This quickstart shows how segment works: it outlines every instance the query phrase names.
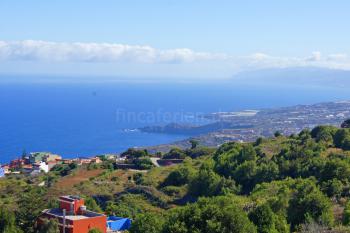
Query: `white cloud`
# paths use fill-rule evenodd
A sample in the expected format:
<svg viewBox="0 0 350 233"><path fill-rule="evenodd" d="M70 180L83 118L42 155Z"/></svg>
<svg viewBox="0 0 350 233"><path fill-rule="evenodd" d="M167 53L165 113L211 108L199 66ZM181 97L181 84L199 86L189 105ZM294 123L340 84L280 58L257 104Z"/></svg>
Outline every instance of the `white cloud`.
<svg viewBox="0 0 350 233"><path fill-rule="evenodd" d="M320 61L322 59L322 55L321 52L317 51L315 52L313 52L311 56L306 58L306 61L312 61L310 62Z"/></svg>
<svg viewBox="0 0 350 233"><path fill-rule="evenodd" d="M344 61L348 59L349 59L347 55L348 54L330 54L329 56L328 54L327 60L332 61Z"/></svg>
<svg viewBox="0 0 350 233"><path fill-rule="evenodd" d="M262 53L257 53L253 54L249 57L255 60L264 60L270 58L270 56L266 54Z"/></svg>
<svg viewBox="0 0 350 233"><path fill-rule="evenodd" d="M350 70L350 57L344 53L324 55L319 52L313 52L310 56L302 57L287 57L275 56L259 52L246 56L237 56L233 55L194 51L188 48L160 49L145 45L132 45L112 43L64 43L43 41L27 40L22 41L0 41L0 66L0 71L6 70L7 62L14 62L32 61L32 64L44 64L40 67L49 67L53 64L66 64L79 63L84 64L88 63L89 68L95 66L112 64L114 71L119 72L116 67L125 69L125 73L132 73L133 70L142 68L151 70L157 72L170 73L167 71L172 70L174 74L181 73L181 69L185 72L211 75L223 73L228 74L251 69L296 67L311 66ZM124 63L130 63L129 69ZM174 66L171 64L178 64Z"/></svg>
<svg viewBox="0 0 350 233"><path fill-rule="evenodd" d="M14 41L8 42L4 41L0 41L0 59L5 60L35 60L44 61L67 62L125 62L148 63L185 63L203 60L220 59L224 58L224 55L207 53L198 53L186 48L163 50L159 50L149 46L131 45L104 43L63 43L40 41L26 40L24 41Z"/></svg>

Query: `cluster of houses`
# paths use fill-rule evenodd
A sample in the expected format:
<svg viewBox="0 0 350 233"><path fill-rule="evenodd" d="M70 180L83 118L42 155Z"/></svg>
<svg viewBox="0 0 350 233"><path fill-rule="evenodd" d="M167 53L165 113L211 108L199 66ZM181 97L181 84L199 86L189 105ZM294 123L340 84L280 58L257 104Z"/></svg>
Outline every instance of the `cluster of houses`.
<svg viewBox="0 0 350 233"><path fill-rule="evenodd" d="M43 172L46 173L50 171L54 167L59 164L71 164L73 163L78 165L91 164L98 164L103 162L100 156L90 157L80 157L72 159L64 159L59 155L48 152L32 152L31 154L25 155L20 158L12 160L9 164L5 164L2 167L0 163L0 178L6 175L11 174L21 174L36 175ZM124 169L137 169L137 166L135 164L131 164L127 162L127 157L115 154L107 154L109 155L104 155L105 159L115 161L117 168ZM165 159L157 157L152 157L151 159L152 163L156 166L169 166L175 164L182 163L183 159Z"/></svg>
<svg viewBox="0 0 350 233"><path fill-rule="evenodd" d="M61 160L62 160L62 157L58 155L46 152L33 152L28 155L22 156L22 158L15 159L13 160L8 164L3 165L2 168L4 172L4 174L20 174L18 173L34 174L42 172L47 172L53 167Z"/></svg>
<svg viewBox="0 0 350 233"><path fill-rule="evenodd" d="M94 163L98 164L102 162L100 157L94 157L90 158L84 157L72 159L64 159L59 155L48 152L34 152L27 155L21 157L23 158L14 159L8 164L0 166L0 178L8 174L21 174L19 173L34 175L43 172L47 173L55 166L58 164L68 164L75 163L78 165Z"/></svg>

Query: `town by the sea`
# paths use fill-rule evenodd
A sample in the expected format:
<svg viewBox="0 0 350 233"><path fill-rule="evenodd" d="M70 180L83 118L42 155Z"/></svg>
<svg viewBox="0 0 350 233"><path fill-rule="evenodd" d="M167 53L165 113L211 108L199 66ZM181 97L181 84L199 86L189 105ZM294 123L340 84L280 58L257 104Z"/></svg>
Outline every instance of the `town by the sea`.
<svg viewBox="0 0 350 233"><path fill-rule="evenodd" d="M188 122L201 124L197 117L207 113L226 111L235 111L268 108L333 101L350 100L350 93L348 88L340 87L328 87L330 88L292 86L288 87L270 86L237 85L233 83L224 84L206 83L188 83L184 85L180 83L133 83L121 82L104 84L43 84L18 84L4 83L0 84L0 163L6 163L21 156L23 152L48 151L69 158L121 152L130 147L148 146L168 143L187 138L189 135L173 134L154 134L139 132L136 128L152 125L156 125L174 122Z"/></svg>

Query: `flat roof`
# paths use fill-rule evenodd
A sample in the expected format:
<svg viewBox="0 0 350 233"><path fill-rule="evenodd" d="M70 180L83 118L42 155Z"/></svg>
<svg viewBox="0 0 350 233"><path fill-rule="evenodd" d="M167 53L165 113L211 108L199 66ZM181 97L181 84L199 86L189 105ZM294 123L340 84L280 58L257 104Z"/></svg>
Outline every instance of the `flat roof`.
<svg viewBox="0 0 350 233"><path fill-rule="evenodd" d="M59 197L62 198L69 199L73 201L74 200L80 200L82 199L78 196L70 195L65 195L67 196L63 196Z"/></svg>
<svg viewBox="0 0 350 233"><path fill-rule="evenodd" d="M82 215L70 215L68 211L66 213L66 219L71 220L78 220L91 218L96 217L106 216L104 214L100 214L95 212L89 211L84 211L86 212ZM42 213L54 216L58 218L63 218L63 212L61 209L57 208L53 209L48 209L43 211Z"/></svg>

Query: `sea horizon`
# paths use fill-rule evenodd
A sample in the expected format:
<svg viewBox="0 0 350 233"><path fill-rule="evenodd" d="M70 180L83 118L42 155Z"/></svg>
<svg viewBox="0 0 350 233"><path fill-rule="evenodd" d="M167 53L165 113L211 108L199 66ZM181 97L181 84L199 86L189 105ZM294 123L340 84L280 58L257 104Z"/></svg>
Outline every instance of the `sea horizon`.
<svg viewBox="0 0 350 233"><path fill-rule="evenodd" d="M188 135L144 133L133 129L146 126L164 124L174 122L185 122L200 124L196 117L200 115L215 112L284 107L302 104L312 104L323 102L350 100L350 95L346 88L324 87L303 87L299 86L283 87L275 87L230 84L232 85L197 83L183 85L179 83L160 83L126 83L104 84L81 84L63 83L59 85L44 83L31 84L25 83L19 84L0 84L0 106L2 113L0 124L0 163L6 163L21 156L23 152L45 151L59 154L66 158L96 155L110 153L120 153L131 147L143 147L169 143L188 138Z"/></svg>

